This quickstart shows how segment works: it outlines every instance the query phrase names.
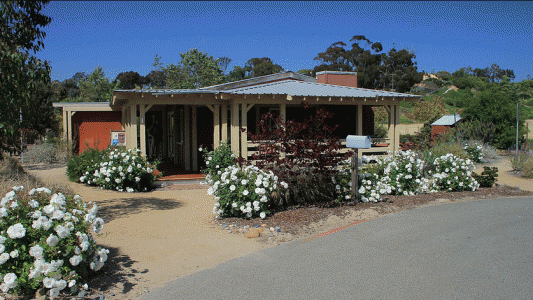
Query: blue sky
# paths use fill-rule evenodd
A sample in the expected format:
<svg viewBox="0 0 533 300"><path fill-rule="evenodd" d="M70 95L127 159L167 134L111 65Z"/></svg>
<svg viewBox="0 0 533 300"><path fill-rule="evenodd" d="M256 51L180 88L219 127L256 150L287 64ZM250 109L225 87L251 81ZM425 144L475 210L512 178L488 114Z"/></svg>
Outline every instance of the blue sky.
<svg viewBox="0 0 533 300"><path fill-rule="evenodd" d="M79 71L90 72L100 65L111 80L120 72L134 70L145 76L152 68L152 63L157 53L165 64L180 62L180 53L196 48L216 58L226 56L232 60L229 69L236 65L243 66L248 59L255 57L269 57L287 70L311 69L319 63L312 59L333 43L341 40L348 44L353 35L363 35L373 42L380 41L387 51L395 44L398 49L404 48L414 51L419 70L430 71L446 70L452 72L464 66L484 68L494 63L505 69L514 69L517 82L533 72L533 2L288 2L234 2L230 1L212 2L69 2L53 1L44 8L43 13L52 17L52 22L46 28L45 49L37 53L38 57L50 61L52 68L52 79L65 80Z"/></svg>

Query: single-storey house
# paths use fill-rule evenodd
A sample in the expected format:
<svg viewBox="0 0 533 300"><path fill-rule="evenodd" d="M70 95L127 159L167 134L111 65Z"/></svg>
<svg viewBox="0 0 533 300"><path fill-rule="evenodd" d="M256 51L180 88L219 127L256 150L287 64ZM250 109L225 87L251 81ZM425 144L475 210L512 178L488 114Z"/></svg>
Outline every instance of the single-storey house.
<svg viewBox="0 0 533 300"><path fill-rule="evenodd" d="M444 135L449 129L455 127L457 123L461 121L461 117L458 113L453 115L447 115L443 116L431 124L432 128L432 137L436 137L440 135Z"/></svg>
<svg viewBox="0 0 533 300"><path fill-rule="evenodd" d="M402 101L419 101L421 96L392 92L357 88L357 72L322 71L318 73L316 78L288 71L280 73L196 89L163 89L113 90L111 102L101 103L53 103L54 107L63 109L63 137L74 143L76 152L80 153L88 147L106 148L109 144L124 145L129 149L139 148L144 155L173 163L185 171L198 171L202 162L198 147L216 148L223 141L228 141L235 154L247 158L258 148L248 140L247 131L256 132L262 114L270 111L285 120L302 120L305 113L302 103L306 102L312 107L324 107L335 114L333 120L340 125L336 133L342 140L348 135L374 135L374 121L373 106L384 106L389 114L387 147L377 147L359 152L383 152L399 149L399 135L397 128L399 118L399 106Z"/></svg>

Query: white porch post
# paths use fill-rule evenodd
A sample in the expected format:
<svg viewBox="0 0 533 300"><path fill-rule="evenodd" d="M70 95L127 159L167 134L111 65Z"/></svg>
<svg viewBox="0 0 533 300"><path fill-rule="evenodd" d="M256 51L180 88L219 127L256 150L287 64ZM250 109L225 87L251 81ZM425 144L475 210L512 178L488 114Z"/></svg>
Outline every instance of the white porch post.
<svg viewBox="0 0 533 300"><path fill-rule="evenodd" d="M221 140L220 131L221 126L220 125L220 105L214 105L213 116L214 124L214 128L213 145L214 149L218 148L219 145Z"/></svg>
<svg viewBox="0 0 533 300"><path fill-rule="evenodd" d="M231 104L231 148L237 158L238 157L240 156L240 140L239 119L239 108L240 104L233 101Z"/></svg>
<svg viewBox="0 0 533 300"><path fill-rule="evenodd" d="M140 146L141 154L144 158L145 157L147 156L146 149L146 133L145 124L146 122L145 117L146 109L144 104L141 104L140 107Z"/></svg>
<svg viewBox="0 0 533 300"><path fill-rule="evenodd" d="M72 111L68 111L67 113L68 117L68 129L69 127L68 134L68 141L72 143L73 141L73 134L72 117L73 113Z"/></svg>
<svg viewBox="0 0 533 300"><path fill-rule="evenodd" d="M70 124L68 123L67 116L67 109L66 111L64 107L62 112L63 116L63 139L66 140L67 140L68 136L68 127Z"/></svg>
<svg viewBox="0 0 533 300"><path fill-rule="evenodd" d="M227 142L228 140L228 119L227 112L228 114L228 109L227 105L221 105L221 142Z"/></svg>
<svg viewBox="0 0 533 300"><path fill-rule="evenodd" d="M135 102L134 104L130 106L130 137L131 143L130 141L129 148L131 149L135 149L138 147L137 140L137 115L136 117L137 109L137 105Z"/></svg>

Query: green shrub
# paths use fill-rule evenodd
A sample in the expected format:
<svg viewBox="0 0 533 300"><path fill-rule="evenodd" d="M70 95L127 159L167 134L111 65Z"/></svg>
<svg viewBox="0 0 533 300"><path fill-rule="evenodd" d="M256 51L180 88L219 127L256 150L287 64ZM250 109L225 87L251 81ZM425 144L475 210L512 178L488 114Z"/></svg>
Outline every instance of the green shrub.
<svg viewBox="0 0 533 300"><path fill-rule="evenodd" d="M80 297L84 297L87 286L84 282L89 271L98 271L107 259L108 250L98 247L91 236L91 231L96 233L101 230L104 223L102 219L96 217L97 209L96 205L88 210L79 196L65 196L60 193L55 193L44 187L32 189L26 194L23 186L14 186L11 192L6 193L0 204L0 253L0 275L3 280L0 286L1 292L22 296L33 296L37 290L46 291L52 300L62 294L74 295Z"/></svg>
<svg viewBox="0 0 533 300"><path fill-rule="evenodd" d="M511 164L514 170L519 171L522 175L523 177L528 178L533 178L533 154L532 156L530 152L521 152L517 155L516 156L513 151L513 153L511 157Z"/></svg>
<svg viewBox="0 0 533 300"><path fill-rule="evenodd" d="M474 143L464 143L466 144L462 147L466 152L467 153L469 158L475 163L481 163L484 158L483 148L481 145Z"/></svg>
<svg viewBox="0 0 533 300"><path fill-rule="evenodd" d="M67 163L67 169L66 171L68 179L73 182L79 182L81 176L86 172L88 167L100 164L101 161L104 154L110 150L104 150L101 152L97 149L90 148L78 155L70 158Z"/></svg>
<svg viewBox="0 0 533 300"><path fill-rule="evenodd" d="M386 138L388 133L388 131L386 127L380 124L376 124L374 128L374 134L376 138Z"/></svg>
<svg viewBox="0 0 533 300"><path fill-rule="evenodd" d="M498 173L498 168L496 167L490 167L484 166L484 171L480 174L474 173L472 174L475 180L479 183L480 187L487 187L489 188L493 186L498 176L497 171Z"/></svg>
<svg viewBox="0 0 533 300"><path fill-rule="evenodd" d="M203 154L206 165L205 169L201 171L208 175L208 180L210 179L214 182L219 180L223 172L227 167L232 166L236 164L235 160L235 156L232 151L230 145L226 142L222 142L221 145L212 151L207 151L207 149L199 149Z"/></svg>
<svg viewBox="0 0 533 300"><path fill-rule="evenodd" d="M278 193L281 188L287 189L287 184L283 182L278 183L278 177L271 172L265 172L254 166L248 166L241 170L238 166L232 165L222 170L219 180L215 181L209 178L208 182L213 185L208 190L208 195L215 195L216 203L213 210L217 217L243 217L247 218L258 217L264 218L272 212L269 209L272 203L272 198L274 194Z"/></svg>
<svg viewBox="0 0 533 300"><path fill-rule="evenodd" d="M472 170L474 169L474 165L470 159L462 159L450 153L443 156L436 158L433 163L435 170L433 173L433 180L431 188L438 191L467 191L469 190L474 191L479 187L479 183L474 179Z"/></svg>
<svg viewBox="0 0 533 300"><path fill-rule="evenodd" d="M421 154L422 159L425 163L425 167L424 171L426 175L428 171L434 171L435 167L433 163L438 158L444 156L448 154L452 154L456 157L458 157L464 160L469 158L468 154L463 148L460 143L456 142L449 142L441 140L437 140L431 148L422 151Z"/></svg>
<svg viewBox="0 0 533 300"><path fill-rule="evenodd" d="M157 163L148 163L145 158L140 155L141 150L121 150L115 149L111 151L104 151L102 156L99 160L99 163L93 163L88 166L83 174L78 180L89 185L93 185L112 190L131 192L146 191L152 189L155 178L152 171L157 167Z"/></svg>

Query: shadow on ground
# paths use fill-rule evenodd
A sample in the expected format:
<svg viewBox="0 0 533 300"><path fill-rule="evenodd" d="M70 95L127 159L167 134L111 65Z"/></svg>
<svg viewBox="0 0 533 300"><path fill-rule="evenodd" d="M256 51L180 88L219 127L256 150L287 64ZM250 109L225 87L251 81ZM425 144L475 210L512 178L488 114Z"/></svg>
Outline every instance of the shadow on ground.
<svg viewBox="0 0 533 300"><path fill-rule="evenodd" d="M64 163L52 163L48 164L23 164L23 168L26 170L48 170L65 167L67 165Z"/></svg>
<svg viewBox="0 0 533 300"><path fill-rule="evenodd" d="M108 255L109 259L105 263L104 267L96 273L89 276L89 281L88 283L91 289L97 293L103 293L112 290L117 289L116 292L121 293L127 293L133 289L139 282L136 276L139 273L147 273L149 269L139 270L133 267L136 261L131 260L129 256L121 254L118 248L109 247L105 247L110 251Z"/></svg>
<svg viewBox="0 0 533 300"><path fill-rule="evenodd" d="M102 218L107 222L134 214L149 210L169 210L179 208L183 204L175 198L168 198L166 199L150 197L143 198L125 198L108 200L104 203L98 203L99 207L98 216Z"/></svg>

